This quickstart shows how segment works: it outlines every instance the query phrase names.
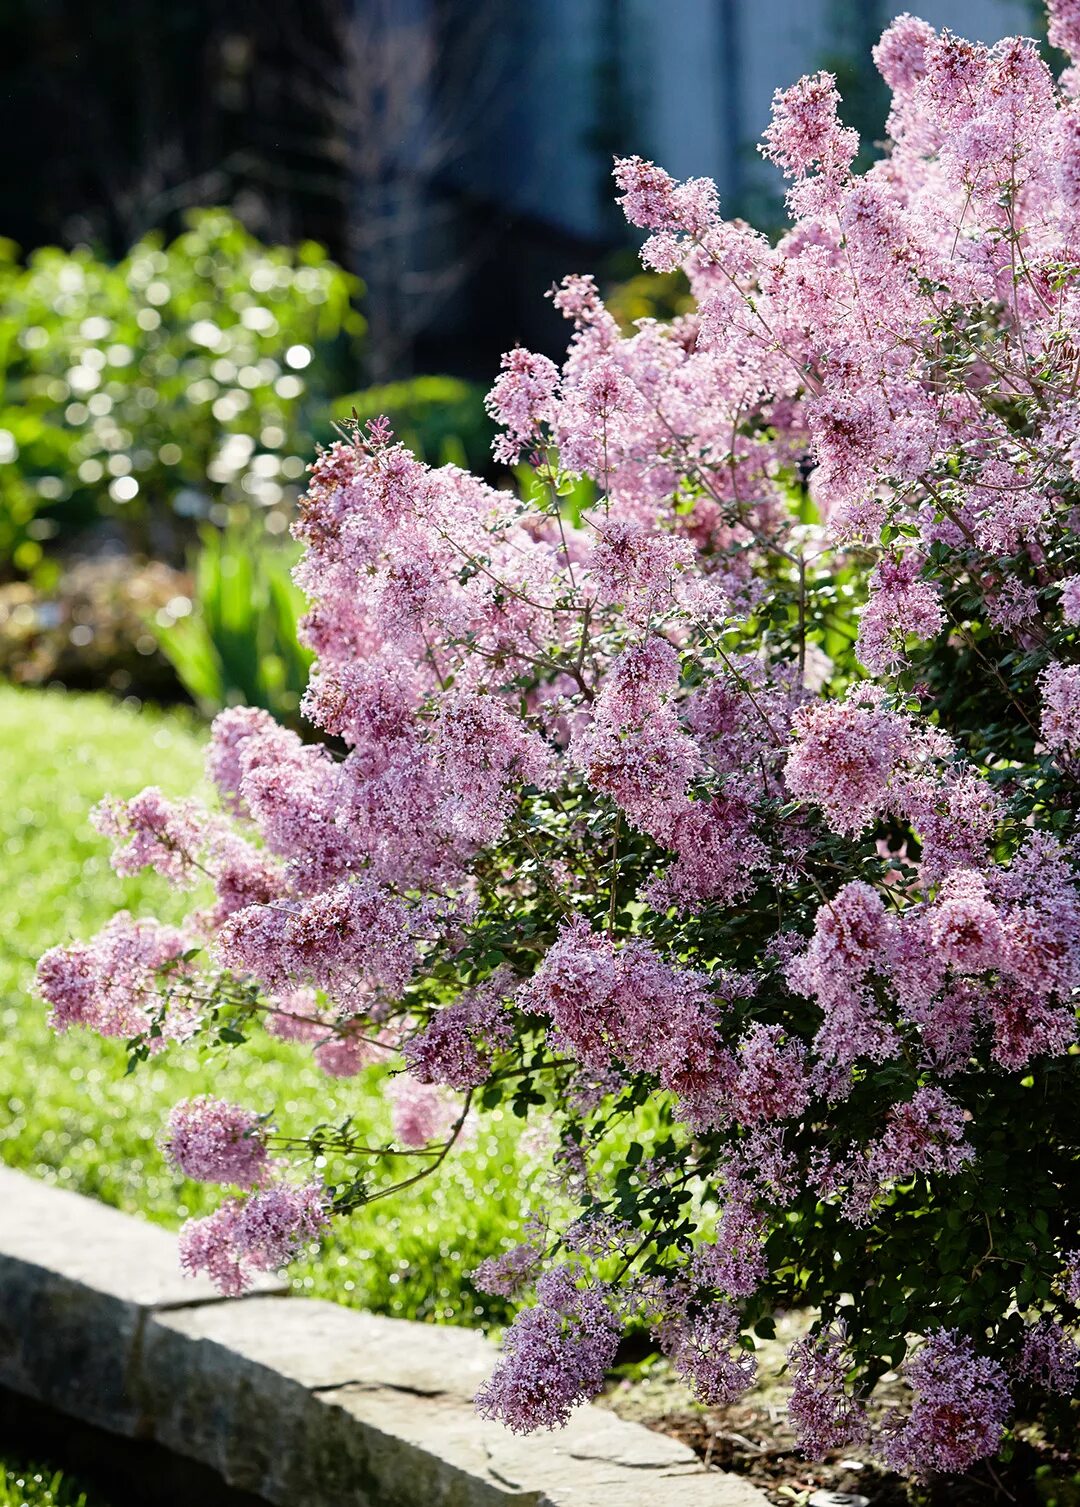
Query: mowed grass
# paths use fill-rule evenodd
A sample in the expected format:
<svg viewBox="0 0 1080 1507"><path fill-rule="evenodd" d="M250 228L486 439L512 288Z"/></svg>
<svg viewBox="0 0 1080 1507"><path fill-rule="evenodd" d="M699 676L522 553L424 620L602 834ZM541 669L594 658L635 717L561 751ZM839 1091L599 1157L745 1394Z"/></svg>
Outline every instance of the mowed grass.
<svg viewBox="0 0 1080 1507"><path fill-rule="evenodd" d="M38 1465L5 1464L0 1460L0 1507L105 1507L102 1498L83 1488L66 1473Z"/></svg>
<svg viewBox="0 0 1080 1507"><path fill-rule="evenodd" d="M185 899L154 874L123 880L109 868L109 845L90 828L87 812L104 793L127 797L151 782L171 794L189 794L201 785L205 732L184 716L124 708L105 698L59 692L26 692L0 686L0 864L5 902L0 947L0 1155L6 1163L174 1228L186 1215L206 1212L220 1202L221 1191L177 1179L155 1144L173 1102L206 1090L273 1114L288 1134L352 1115L367 1135L388 1139L388 1117L377 1083L368 1073L350 1081L326 1078L302 1048L276 1042L261 1032L236 1051L173 1047L127 1077L124 1046L79 1031L58 1037L46 1024L46 1009L32 988L35 961L49 945L91 935L119 908L172 921L181 918ZM397 1198L384 1199L338 1222L321 1251L290 1269L296 1285L310 1294L405 1317L480 1324L505 1318L503 1306L473 1290L467 1275L481 1259L517 1236L524 1215L547 1200L541 1174L518 1150L517 1121L485 1118L472 1147L455 1152L438 1174Z"/></svg>

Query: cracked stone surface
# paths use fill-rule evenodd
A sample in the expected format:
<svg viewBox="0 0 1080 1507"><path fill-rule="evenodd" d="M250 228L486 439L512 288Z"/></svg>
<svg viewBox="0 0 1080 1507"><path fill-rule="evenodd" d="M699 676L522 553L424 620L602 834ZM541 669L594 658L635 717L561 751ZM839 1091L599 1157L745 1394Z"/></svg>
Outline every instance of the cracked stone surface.
<svg viewBox="0 0 1080 1507"><path fill-rule="evenodd" d="M563 1432L520 1439L476 1416L470 1399L494 1362L495 1348L478 1333L391 1319L313 1300L282 1296L282 1286L268 1280L254 1295L223 1301L207 1283L185 1280L178 1271L174 1235L89 1200L0 1167L0 1383L120 1435L151 1438L216 1470L231 1484L285 1507L667 1507L765 1507L765 1497L745 1481L703 1469L687 1446L596 1408L582 1408Z"/></svg>
<svg viewBox="0 0 1080 1507"><path fill-rule="evenodd" d="M392 1319L314 1299L252 1297L241 1303L171 1313L161 1318L157 1328L195 1339L210 1338L238 1357L269 1366L308 1389L375 1386L409 1391L424 1396L450 1395L468 1403L494 1363L495 1347L477 1332Z"/></svg>

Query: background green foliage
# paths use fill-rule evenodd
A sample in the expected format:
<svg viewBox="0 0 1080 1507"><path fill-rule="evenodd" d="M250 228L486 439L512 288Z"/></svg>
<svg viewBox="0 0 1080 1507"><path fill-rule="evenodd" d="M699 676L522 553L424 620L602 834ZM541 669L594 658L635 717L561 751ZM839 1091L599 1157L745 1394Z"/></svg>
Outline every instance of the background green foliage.
<svg viewBox="0 0 1080 1507"><path fill-rule="evenodd" d="M355 415L363 422L385 414L398 438L419 457L434 466L453 463L483 476L492 470L491 442L496 429L484 406L485 390L481 385L448 376L419 376L403 381L370 388L335 401L333 415L339 422Z"/></svg>
<svg viewBox="0 0 1080 1507"><path fill-rule="evenodd" d="M59 673L66 683L115 685L123 655L101 650L116 625L93 617L76 625L87 644L81 657L69 645L64 583L73 557L115 549L191 568L191 612L182 581L168 609L134 625L135 637L151 633L194 702L206 716L238 701L262 706L294 725L311 658L296 643L296 624L304 602L288 576L296 555L286 534L316 446L334 438L334 423L356 411L365 419L386 412L404 439L429 461L491 471L491 426L479 386L453 378L429 375L337 398L357 381L364 323L353 304L361 286L312 242L293 248L264 246L225 210L203 210L189 215L186 230L170 243L147 235L116 265L83 250L43 248L22 264L13 243L0 240L0 579L30 575L33 593L0 609L0 661L15 680L33 683ZM172 680L159 658L153 674L136 675L135 693L153 695ZM59 641L45 654L41 640L58 625ZM1 591L29 591L17 580Z"/></svg>
<svg viewBox="0 0 1080 1507"><path fill-rule="evenodd" d="M85 1490L66 1473L44 1465L0 1462L0 1507L104 1507L103 1499Z"/></svg>
<svg viewBox="0 0 1080 1507"><path fill-rule="evenodd" d="M300 725L299 708L313 656L298 643L297 628L306 600L291 578L291 567L299 551L264 544L251 526L218 532L210 526L201 531L201 549L193 560L194 611L157 630L158 643L201 712L209 717L230 704L262 706L290 725Z"/></svg>
<svg viewBox="0 0 1080 1507"><path fill-rule="evenodd" d="M22 266L10 241L0 245L0 566L25 572L40 564L43 545L63 532L65 543L102 516L111 519L127 544L166 557L175 556L200 518L223 524L236 510L265 512L272 532L288 526L282 507L297 493L317 439L330 438L329 399L354 377L363 321L350 303L359 285L312 242L293 248L263 246L224 210L193 211L186 230L168 245L157 235L144 237L119 263L109 264L83 249L42 248Z"/></svg>

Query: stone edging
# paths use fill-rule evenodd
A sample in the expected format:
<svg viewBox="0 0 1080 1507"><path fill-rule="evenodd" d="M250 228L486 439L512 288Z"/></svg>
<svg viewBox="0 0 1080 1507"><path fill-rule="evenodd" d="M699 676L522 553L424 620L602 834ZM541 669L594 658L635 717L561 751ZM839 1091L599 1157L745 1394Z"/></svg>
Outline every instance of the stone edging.
<svg viewBox="0 0 1080 1507"><path fill-rule="evenodd" d="M765 1496L738 1477L703 1470L688 1447L597 1408L582 1408L564 1432L521 1439L476 1417L470 1397L493 1363L493 1346L479 1333L380 1317L329 1303L290 1296L270 1281L242 1299L219 1299L208 1284L179 1274L174 1237L156 1226L0 1166L0 1385L121 1436L153 1440L216 1470L229 1484L286 1507L669 1507L765 1507Z"/></svg>

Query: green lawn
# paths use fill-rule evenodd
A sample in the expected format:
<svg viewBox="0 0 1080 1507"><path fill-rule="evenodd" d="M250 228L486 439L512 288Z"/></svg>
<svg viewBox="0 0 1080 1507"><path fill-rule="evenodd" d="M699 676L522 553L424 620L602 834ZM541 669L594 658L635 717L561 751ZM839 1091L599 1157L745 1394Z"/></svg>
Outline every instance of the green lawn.
<svg viewBox="0 0 1080 1507"><path fill-rule="evenodd" d="M102 1499L83 1489L63 1472L36 1465L9 1465L0 1461L0 1507L104 1507Z"/></svg>
<svg viewBox="0 0 1080 1507"><path fill-rule="evenodd" d="M0 867L8 895L0 954L0 1155L7 1163L168 1225L215 1206L220 1192L177 1180L154 1144L170 1106L181 1097L208 1090L269 1111L284 1129L355 1116L358 1124L386 1137L387 1119L376 1088L362 1076L349 1082L327 1079L304 1052L261 1035L239 1051L210 1055L190 1048L172 1049L126 1078L124 1046L81 1033L54 1036L32 987L34 964L48 945L92 934L118 907L177 920L183 903L157 875L122 881L108 866L108 845L88 827L88 809L105 792L125 796L152 782L170 793L190 793L201 779L203 731L177 714L128 710L103 697L0 689ZM473 1292L466 1274L507 1235L516 1236L522 1216L546 1197L517 1154L513 1123L485 1120L473 1148L456 1153L438 1175L397 1200L385 1199L340 1224L319 1255L291 1269L304 1292L405 1317L478 1322L504 1318L502 1306Z"/></svg>

